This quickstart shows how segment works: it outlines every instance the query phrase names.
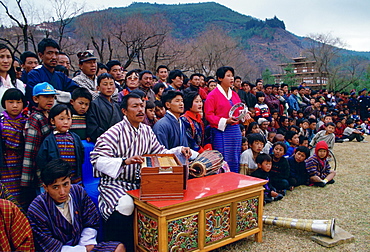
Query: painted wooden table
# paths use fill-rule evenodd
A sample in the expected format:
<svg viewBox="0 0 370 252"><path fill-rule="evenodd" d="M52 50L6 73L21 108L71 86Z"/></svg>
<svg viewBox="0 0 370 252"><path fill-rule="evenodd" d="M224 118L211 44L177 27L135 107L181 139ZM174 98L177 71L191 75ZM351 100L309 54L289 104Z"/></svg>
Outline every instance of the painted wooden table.
<svg viewBox="0 0 370 252"><path fill-rule="evenodd" d="M139 200L140 190L128 191L130 195L134 197L135 206L135 221L134 226L136 251L209 251L254 234L256 242L262 242L263 185L268 181L231 172L189 180L187 189L183 200L159 201L143 201Z"/></svg>

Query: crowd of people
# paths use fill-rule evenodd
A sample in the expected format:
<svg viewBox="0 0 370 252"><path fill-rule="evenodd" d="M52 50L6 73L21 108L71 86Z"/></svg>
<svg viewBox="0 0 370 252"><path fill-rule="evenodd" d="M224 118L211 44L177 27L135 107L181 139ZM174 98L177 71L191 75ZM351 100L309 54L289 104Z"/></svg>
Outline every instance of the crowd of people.
<svg viewBox="0 0 370 252"><path fill-rule="evenodd" d="M10 237L0 235L0 250L85 251L133 251L133 199L125 192L140 188L140 166L143 154L170 153L176 154L182 163L196 158L198 154L211 149L219 151L223 156L231 172L240 173L268 180L265 186L265 203L283 199L289 189L302 185L325 186L334 182L335 173L328 162L330 152L335 144L355 140L365 143L364 136L370 132L369 114L370 108L370 96L366 89L360 91L340 92L323 89L316 91L308 87L305 82L293 87L283 84L263 84L263 79L257 79L255 83L241 80L232 67L223 66L216 70L215 76L205 76L200 73L192 73L189 77L179 69L171 70L165 65L158 66L155 73L145 69L124 70L119 60L111 60L105 64L98 62L92 51L87 50L77 53L79 71L70 76L71 66L69 57L60 51L59 45L53 39L47 38L38 43L38 54L26 51L17 60L7 45L0 44L0 92L1 106L0 129L2 139L0 165L1 206L0 215L17 220L3 225ZM83 165L89 166L95 177L100 178L98 209L84 189ZM243 118L229 113L232 106L244 103L249 110ZM96 238L101 216L104 221L102 242ZM94 151L85 151L88 144L94 144ZM11 230L21 222L25 228ZM83 163L87 156L91 161Z"/></svg>

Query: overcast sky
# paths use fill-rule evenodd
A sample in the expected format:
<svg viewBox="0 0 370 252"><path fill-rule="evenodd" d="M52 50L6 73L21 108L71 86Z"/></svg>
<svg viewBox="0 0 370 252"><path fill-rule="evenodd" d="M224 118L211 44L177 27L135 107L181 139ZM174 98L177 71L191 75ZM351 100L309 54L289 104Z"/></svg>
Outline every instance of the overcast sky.
<svg viewBox="0 0 370 252"><path fill-rule="evenodd" d="M307 1L293 0L216 0L215 2L219 3L239 13L252 16L262 20L268 18L272 18L276 15L279 19L284 21L287 30L299 36L306 36L312 33L331 33L333 37L339 37L346 45L347 49L359 51L370 51L370 0L311 0ZM86 11L102 9L110 7L126 7L132 3L132 0L110 0L106 1L96 0L70 0L71 2L86 3ZM47 9L47 6L51 4L51 0L23 0L22 4L29 4L32 8ZM165 4L193 3L206 2L211 1L191 0L182 1L170 0L142 0L142 2ZM4 9L0 8L0 22L6 24L7 18L3 14ZM7 0L10 4L15 6L15 0ZM44 11L44 13L50 13L48 10ZM140 3L140 0L135 1Z"/></svg>
<svg viewBox="0 0 370 252"><path fill-rule="evenodd" d="M359 51L370 51L370 0L312 0L308 1L290 0L217 0L216 2L242 14L249 15L264 20L275 16L284 21L287 30L299 36L306 36L311 33L331 33L334 37L338 37L347 44L347 49ZM126 7L134 1L120 1L114 0L101 2L101 0L88 0L87 7L91 9L99 9L111 7ZM185 1L163 0L158 0L154 1L148 0L143 0L143 2L171 4L186 3L211 2L210 1L190 0Z"/></svg>

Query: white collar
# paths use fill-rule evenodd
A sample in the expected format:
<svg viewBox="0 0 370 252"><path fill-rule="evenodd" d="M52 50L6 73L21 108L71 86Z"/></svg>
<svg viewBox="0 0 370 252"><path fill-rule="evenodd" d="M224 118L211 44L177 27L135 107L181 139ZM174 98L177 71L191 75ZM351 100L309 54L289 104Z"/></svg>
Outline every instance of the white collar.
<svg viewBox="0 0 370 252"><path fill-rule="evenodd" d="M228 89L228 93L226 94L224 90L220 84L217 84L217 87L218 89L221 93L222 94L229 100L232 98L232 92L231 88Z"/></svg>

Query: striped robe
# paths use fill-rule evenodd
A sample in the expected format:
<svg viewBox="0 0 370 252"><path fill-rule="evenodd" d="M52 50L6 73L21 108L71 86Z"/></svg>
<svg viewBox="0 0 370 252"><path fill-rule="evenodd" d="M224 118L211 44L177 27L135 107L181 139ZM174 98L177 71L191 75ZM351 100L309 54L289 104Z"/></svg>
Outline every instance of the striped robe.
<svg viewBox="0 0 370 252"><path fill-rule="evenodd" d="M114 212L119 199L126 194L126 191L138 189L140 185L140 164L122 165L122 158L129 158L136 155L153 154L167 153L180 154L182 146L167 151L164 146L159 143L154 133L150 127L142 123L136 128L132 126L125 116L122 121L113 126L97 139L94 150L90 153L91 161L94 167L94 176L101 177L99 188L100 193L99 198L99 210L105 220Z"/></svg>
<svg viewBox="0 0 370 252"><path fill-rule="evenodd" d="M83 188L78 185L72 185L70 192L70 212L72 220L72 224L69 223L57 208L52 198L46 192L36 197L36 198L31 204L28 210L28 216L34 236L35 243L37 251L61 251L62 247L67 246L82 246L96 244L96 239L95 239L99 225L99 214L94 204ZM116 247L121 243L118 242L108 242L95 245L94 251L114 251Z"/></svg>
<svg viewBox="0 0 370 252"><path fill-rule="evenodd" d="M33 240L32 231L29 223L26 217L16 205L10 201L4 199L0 199L0 251L35 251Z"/></svg>

